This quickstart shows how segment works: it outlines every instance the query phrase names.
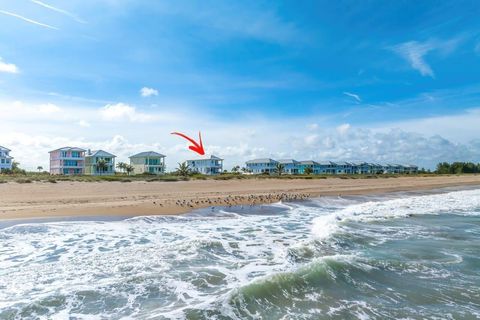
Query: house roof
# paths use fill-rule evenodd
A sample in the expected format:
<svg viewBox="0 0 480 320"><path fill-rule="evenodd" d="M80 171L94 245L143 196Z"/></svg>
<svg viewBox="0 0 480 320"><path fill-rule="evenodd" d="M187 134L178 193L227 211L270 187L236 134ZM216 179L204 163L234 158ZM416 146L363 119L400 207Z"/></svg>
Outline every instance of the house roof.
<svg viewBox="0 0 480 320"><path fill-rule="evenodd" d="M318 165L319 163L315 161L311 160L306 160L302 161L299 161L300 164L305 165Z"/></svg>
<svg viewBox="0 0 480 320"><path fill-rule="evenodd" d="M225 160L214 155L211 155L210 158L198 159L190 159L185 161L199 161L214 160Z"/></svg>
<svg viewBox="0 0 480 320"><path fill-rule="evenodd" d="M290 164L292 163L295 164L299 162L293 159L281 159L277 161L282 164Z"/></svg>
<svg viewBox="0 0 480 320"><path fill-rule="evenodd" d="M83 152L87 151L81 148L73 147L64 147L50 151L49 152L49 153L57 151L76 151Z"/></svg>
<svg viewBox="0 0 480 320"><path fill-rule="evenodd" d="M102 150L91 150L87 155L86 153L86 157L100 156L107 157L116 157L116 156L112 154Z"/></svg>
<svg viewBox="0 0 480 320"><path fill-rule="evenodd" d="M261 158L259 159L255 159L247 161L246 160L246 164L263 163L277 163L277 161L270 158Z"/></svg>
<svg viewBox="0 0 480 320"><path fill-rule="evenodd" d="M145 151L147 152L142 152L131 156L128 158L132 158L149 157L166 157L165 155L152 151Z"/></svg>
<svg viewBox="0 0 480 320"><path fill-rule="evenodd" d="M5 147L1 146L0 145L0 150L7 151L11 151L11 150Z"/></svg>

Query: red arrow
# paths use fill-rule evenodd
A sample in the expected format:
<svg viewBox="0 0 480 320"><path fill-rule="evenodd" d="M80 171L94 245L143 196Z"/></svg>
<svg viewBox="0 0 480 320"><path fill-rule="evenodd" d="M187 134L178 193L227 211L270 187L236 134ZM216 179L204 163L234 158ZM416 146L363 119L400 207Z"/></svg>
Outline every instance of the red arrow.
<svg viewBox="0 0 480 320"><path fill-rule="evenodd" d="M195 141L187 136L181 133L175 132L170 133L176 135L177 135L182 137L186 139L194 145L189 146L189 149L201 155L204 155L205 153L203 146L200 130L199 132L199 144Z"/></svg>

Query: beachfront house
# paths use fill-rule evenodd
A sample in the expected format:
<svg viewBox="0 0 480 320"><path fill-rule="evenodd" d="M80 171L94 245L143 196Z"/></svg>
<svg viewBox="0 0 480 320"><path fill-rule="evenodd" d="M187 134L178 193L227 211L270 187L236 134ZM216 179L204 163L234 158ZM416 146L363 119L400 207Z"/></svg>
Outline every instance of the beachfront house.
<svg viewBox="0 0 480 320"><path fill-rule="evenodd" d="M404 173L411 174L417 174L418 172L418 166L414 165L413 165L409 164L411 165L406 165L404 166L405 170L404 168Z"/></svg>
<svg viewBox="0 0 480 320"><path fill-rule="evenodd" d="M268 158L260 158L262 159L258 159L250 160L246 162L246 166L249 171L250 172L254 174L275 173L276 171L276 167L278 163L278 161Z"/></svg>
<svg viewBox="0 0 480 320"><path fill-rule="evenodd" d="M299 168L298 166L299 162L293 159L282 159L277 161L284 166L284 168L283 172L287 174L298 174L299 172Z"/></svg>
<svg viewBox="0 0 480 320"><path fill-rule="evenodd" d="M63 147L49 152L50 156L50 174L55 175L79 175L84 174L85 160L85 150L80 148L74 147Z"/></svg>
<svg viewBox="0 0 480 320"><path fill-rule="evenodd" d="M0 146L0 171L7 170L11 170L12 168L13 156L12 158L9 154L11 150L7 148Z"/></svg>
<svg viewBox="0 0 480 320"><path fill-rule="evenodd" d="M222 159L213 155L209 158L205 159L200 159L188 160L186 161L189 168L192 173L199 173L207 175L214 175L222 173L223 169L223 159Z"/></svg>
<svg viewBox="0 0 480 320"><path fill-rule="evenodd" d="M152 151L146 151L148 152L143 152L133 155L129 157L130 161L130 164L133 168L133 174L141 174L145 173L152 174L156 174L156 175L165 173L165 155Z"/></svg>
<svg viewBox="0 0 480 320"><path fill-rule="evenodd" d="M115 160L116 156L105 151L101 150L88 150L85 156L85 175L115 175Z"/></svg>
<svg viewBox="0 0 480 320"><path fill-rule="evenodd" d="M384 166L384 173L391 174L399 174L404 172L404 169L402 165L398 164L389 163Z"/></svg>
<svg viewBox="0 0 480 320"><path fill-rule="evenodd" d="M311 160L307 160L303 161L300 161L298 165L299 171L300 174L304 174L306 173L305 170L306 168L310 168L312 174L320 174L321 172L320 164L318 162Z"/></svg>
<svg viewBox="0 0 480 320"><path fill-rule="evenodd" d="M335 174L336 172L336 168L337 164L335 162L329 161L319 161L318 163L317 161L318 173L319 174Z"/></svg>
<svg viewBox="0 0 480 320"><path fill-rule="evenodd" d="M335 170L335 174L352 174L353 172L353 164L348 162L340 161L342 162L336 162Z"/></svg>

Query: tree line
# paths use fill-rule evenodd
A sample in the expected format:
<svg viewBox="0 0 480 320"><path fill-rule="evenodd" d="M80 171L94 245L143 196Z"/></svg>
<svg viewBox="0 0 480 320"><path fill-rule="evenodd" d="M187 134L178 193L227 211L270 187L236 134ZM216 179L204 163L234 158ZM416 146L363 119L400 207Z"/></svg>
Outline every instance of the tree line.
<svg viewBox="0 0 480 320"><path fill-rule="evenodd" d="M442 174L450 174L473 173L480 173L480 163L474 164L476 163L470 162L455 162L451 163L445 162L440 162L442 163L438 163L436 169L435 173Z"/></svg>

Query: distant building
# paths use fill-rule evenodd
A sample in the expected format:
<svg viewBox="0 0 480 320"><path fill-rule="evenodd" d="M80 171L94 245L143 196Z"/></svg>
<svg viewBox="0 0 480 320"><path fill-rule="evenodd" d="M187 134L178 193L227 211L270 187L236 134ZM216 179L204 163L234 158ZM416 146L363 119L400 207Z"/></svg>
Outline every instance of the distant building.
<svg viewBox="0 0 480 320"><path fill-rule="evenodd" d="M289 174L298 174L299 172L299 168L298 166L299 162L293 159L282 159L277 161L284 166L284 173Z"/></svg>
<svg viewBox="0 0 480 320"><path fill-rule="evenodd" d="M85 150L80 148L72 147L64 147L49 152L50 156L50 174L59 175L79 175L84 174L85 162Z"/></svg>
<svg viewBox="0 0 480 320"><path fill-rule="evenodd" d="M310 168L312 173L315 174L320 174L320 165L318 162L310 160L306 160L304 161L299 161L298 165L300 174L305 174L306 172L304 171L308 168Z"/></svg>
<svg viewBox="0 0 480 320"><path fill-rule="evenodd" d="M250 160L246 162L246 166L249 171L250 172L254 174L272 173L276 172L276 167L279 162L275 160L268 158L261 158L263 159L258 159Z"/></svg>
<svg viewBox="0 0 480 320"><path fill-rule="evenodd" d="M12 158L9 154L11 150L7 148L0 146L0 171L5 170L11 170L12 168L13 156Z"/></svg>
<svg viewBox="0 0 480 320"><path fill-rule="evenodd" d="M255 174L272 173L276 172L276 167L278 163L284 164L284 172L288 174L305 174L307 168L311 169L312 174L381 174L385 173L396 174L414 174L418 173L418 167L414 165L386 164L384 165L376 163L360 162L346 162L342 161L338 162L326 161L319 161L319 162L311 160L299 161L292 159L288 159L276 160L267 158L246 161L246 166L249 172Z"/></svg>
<svg viewBox="0 0 480 320"><path fill-rule="evenodd" d="M130 165L132 165L134 169L133 174L141 174L145 173L154 174L165 174L165 155L152 151L146 151L148 152L143 152L133 155L129 157L130 161Z"/></svg>
<svg viewBox="0 0 480 320"><path fill-rule="evenodd" d="M200 159L188 160L186 161L192 173L201 173L207 175L214 175L222 173L223 169L223 159L222 159L213 155L209 158L205 159Z"/></svg>
<svg viewBox="0 0 480 320"><path fill-rule="evenodd" d="M116 156L105 151L101 150L93 150L95 151L88 150L85 156L85 175L111 175L115 174L115 160ZM104 163L104 166L99 165L99 163ZM99 161L104 160L101 162Z"/></svg>

